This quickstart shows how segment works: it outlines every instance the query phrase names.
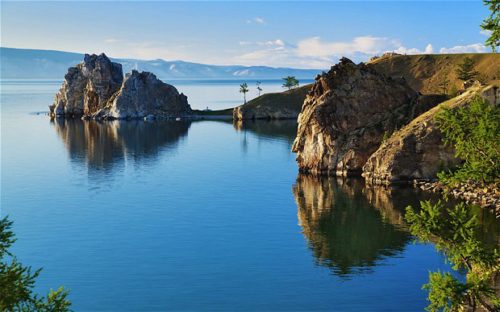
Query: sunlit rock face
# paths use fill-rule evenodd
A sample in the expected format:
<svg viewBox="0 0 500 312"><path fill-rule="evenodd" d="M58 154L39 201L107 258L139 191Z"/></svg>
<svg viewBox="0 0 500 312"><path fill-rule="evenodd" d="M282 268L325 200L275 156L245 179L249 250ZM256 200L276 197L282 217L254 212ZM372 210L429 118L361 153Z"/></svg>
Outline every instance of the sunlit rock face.
<svg viewBox="0 0 500 312"><path fill-rule="evenodd" d="M418 93L412 89L403 79L393 79L377 72L372 66L363 64L357 65L343 57L339 64L332 67L328 73L324 73L317 77L312 89L307 96L298 119L299 126L297 135L292 150L297 153L297 161L301 172L307 172L315 174L330 174L339 175L360 174L363 166L368 158L379 146L385 133L391 132L395 129L408 122L418 99Z"/></svg>
<svg viewBox="0 0 500 312"><path fill-rule="evenodd" d="M56 132L62 140L72 160L85 165L92 171L110 170L115 166L126 160L141 164L144 159L149 163L161 154L176 148L180 140L187 135L190 125L189 121L158 121L154 122L136 121L121 122L117 121L108 122L84 121L77 119L59 119L53 121Z"/></svg>
<svg viewBox="0 0 500 312"><path fill-rule="evenodd" d="M330 268L334 274L347 277L351 275L370 271L370 268L386 257L392 256L402 251L410 239L410 235L404 228L402 221L402 211L384 204L380 208L372 205L363 192L363 182L359 180L352 180L346 181L329 177L322 177L300 174L293 188L293 192L298 208L298 218L304 234L318 264Z"/></svg>
<svg viewBox="0 0 500 312"><path fill-rule="evenodd" d="M374 184L389 184L406 180L435 178L438 172L455 166L461 162L455 157L453 147L445 146L442 140L442 135L435 122L435 117L443 107L454 109L466 106L477 96L481 96L493 105L500 105L500 89L493 87L484 87L476 86L459 96L443 103L431 109L413 120L407 125L395 133L379 147L377 151L370 156L363 168L363 175L367 182Z"/></svg>
<svg viewBox="0 0 500 312"><path fill-rule="evenodd" d="M132 119L143 118L151 115L152 118L164 118L185 116L192 114L191 109L186 96L178 91L176 88L159 80L154 74L147 72L140 72L133 70L131 74L127 74L122 86L114 96L109 101L106 107L95 113L91 118L100 119Z"/></svg>
<svg viewBox="0 0 500 312"><path fill-rule="evenodd" d="M59 91L56 95L54 102L50 107L52 114L61 117L80 117L84 115L91 115L104 107L111 96L121 87L123 80L122 64L111 62L105 54L96 55L94 54L90 55L86 54L83 62L75 66L69 68L62 85Z"/></svg>
<svg viewBox="0 0 500 312"><path fill-rule="evenodd" d="M106 55L90 55L86 54L83 62L75 66L69 68L62 86L56 96L53 104L49 106L52 117L96 119L164 119L182 117L192 114L186 95L178 92L176 88L159 80L154 74L147 72L139 72L134 70L123 78L122 66L117 63L111 62Z"/></svg>

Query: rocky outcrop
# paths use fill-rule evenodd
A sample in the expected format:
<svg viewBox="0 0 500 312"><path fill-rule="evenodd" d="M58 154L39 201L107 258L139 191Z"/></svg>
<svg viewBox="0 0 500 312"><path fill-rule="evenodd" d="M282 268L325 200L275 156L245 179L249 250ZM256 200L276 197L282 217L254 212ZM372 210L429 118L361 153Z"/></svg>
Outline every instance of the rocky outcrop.
<svg viewBox="0 0 500 312"><path fill-rule="evenodd" d="M86 54L83 62L74 67L69 68L62 86L50 108L51 116L56 117L95 119L132 119L145 118L149 119L179 117L191 114L191 109L184 94L178 92L176 88L161 81L153 73L133 71L126 76L124 81L121 65L110 61L106 55L90 55Z"/></svg>
<svg viewBox="0 0 500 312"><path fill-rule="evenodd" d="M147 72L140 72L133 70L131 74L127 74L122 86L117 93L112 96L105 107L94 114L91 117L95 119L130 119L145 118L149 119L160 118L167 118L185 116L191 114L191 109L188 103L187 98L184 94L178 92L176 88L159 80L154 74Z"/></svg>
<svg viewBox="0 0 500 312"><path fill-rule="evenodd" d="M385 135L411 120L413 113L418 102L418 93L412 89L403 79L393 79L377 72L372 66L363 64L357 65L344 57L340 63L332 67L330 71L318 76L312 89L307 96L298 119L299 126L293 149L296 153L300 171L320 174L324 173L340 175L360 174L363 166L372 153L376 151Z"/></svg>
<svg viewBox="0 0 500 312"><path fill-rule="evenodd" d="M442 136L435 123L434 118L439 111L444 107L452 109L462 107L470 103L475 96L480 95L492 104L498 105L500 101L499 89L491 86L485 87L475 86L456 98L451 99L426 112L395 133L379 147L377 151L369 158L363 168L363 175L367 182L377 184L389 184L400 181L418 179L431 179L436 177L437 172L457 165L460 161L455 158L453 148L443 145Z"/></svg>
<svg viewBox="0 0 500 312"><path fill-rule="evenodd" d="M80 117L84 115L90 115L96 112L105 106L108 100L120 87L123 81L122 66L117 63L111 62L105 54L95 55L90 55L86 54L83 62L75 66L69 68L62 85L56 96L53 104L49 107L52 115L63 117Z"/></svg>
<svg viewBox="0 0 500 312"><path fill-rule="evenodd" d="M254 99L243 105L234 108L233 113L233 120L258 119L296 119L300 113L302 105L307 94L311 87L311 85L307 85L280 93L273 93L265 94Z"/></svg>

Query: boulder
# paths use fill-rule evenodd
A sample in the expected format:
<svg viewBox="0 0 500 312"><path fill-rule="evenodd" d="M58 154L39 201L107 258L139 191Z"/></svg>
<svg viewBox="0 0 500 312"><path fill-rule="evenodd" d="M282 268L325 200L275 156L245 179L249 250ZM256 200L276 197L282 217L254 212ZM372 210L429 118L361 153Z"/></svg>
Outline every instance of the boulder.
<svg viewBox="0 0 500 312"><path fill-rule="evenodd" d="M49 108L52 116L67 117L80 117L84 115L91 115L104 107L109 99L115 92L119 90L123 80L122 66L117 63L111 62L105 54L95 55L86 54L83 62L75 66L69 68L62 85L59 91L56 95L54 102Z"/></svg>
<svg viewBox="0 0 500 312"><path fill-rule="evenodd" d="M470 103L475 96L480 95L489 102L496 105L500 104L500 89L492 86L484 87L476 85L459 96L449 100L433 108L416 118L400 130L396 132L377 149L370 157L363 168L363 176L369 184L389 184L401 181L417 179L434 179L439 171L450 168L461 162L455 157L453 148L444 145L442 141L442 135L435 124L434 117L444 106L453 109L462 107Z"/></svg>
<svg viewBox="0 0 500 312"><path fill-rule="evenodd" d="M106 106L91 116L93 119L135 119L148 117L149 119L158 118L165 118L180 117L188 115L192 112L187 100L187 96L178 92L174 86L165 83L160 80L153 74L149 72L140 72L133 70L131 74L127 74L122 86L109 100Z"/></svg>
<svg viewBox="0 0 500 312"><path fill-rule="evenodd" d="M402 79L394 79L377 72L371 65L361 64L357 65L348 59L342 58L339 64L332 67L329 72L318 75L312 88L305 100L300 114L298 118L298 132L292 149L296 154L300 172L308 172L316 174L326 174L341 175L360 174L363 166L372 153L376 151L385 136L408 122L413 116L420 95Z"/></svg>

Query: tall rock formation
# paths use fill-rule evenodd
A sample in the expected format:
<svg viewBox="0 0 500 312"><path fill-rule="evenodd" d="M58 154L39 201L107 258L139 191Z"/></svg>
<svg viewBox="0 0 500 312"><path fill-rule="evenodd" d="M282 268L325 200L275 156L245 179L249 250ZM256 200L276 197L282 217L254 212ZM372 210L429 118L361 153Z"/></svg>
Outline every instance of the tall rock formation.
<svg viewBox="0 0 500 312"><path fill-rule="evenodd" d="M59 92L57 93L53 104L49 107L52 115L63 117L80 117L84 115L90 115L96 112L105 106L109 98L120 88L123 81L123 77L122 66L117 63L111 62L105 54L95 55L86 54L83 62L75 66L69 68Z"/></svg>
<svg viewBox="0 0 500 312"><path fill-rule="evenodd" d="M435 178L438 172L454 166L461 162L454 155L454 149L442 143L442 135L436 125L434 117L444 107L455 109L468 105L476 96L480 96L493 105L500 105L500 88L491 86L483 87L476 85L461 95L451 99L431 109L413 120L406 126L396 132L373 153L363 167L363 175L368 183L379 184L389 184L400 181L419 179L428 179Z"/></svg>
<svg viewBox="0 0 500 312"><path fill-rule="evenodd" d="M131 74L127 74L122 86L109 100L105 107L92 115L92 118L99 119L134 119L147 117L156 118L166 118L184 116L191 114L191 109L188 103L187 98L184 94L178 92L176 88L159 80L154 74L147 72L140 72L133 70Z"/></svg>
<svg viewBox="0 0 500 312"><path fill-rule="evenodd" d="M339 175L360 174L363 166L372 153L378 148L384 136L408 122L413 114L418 101L418 93L411 88L403 79L393 79L377 72L372 66L363 64L356 65L347 58L342 58L339 64L333 66L329 72L318 75L312 89L307 96L298 119L299 126L297 135L292 150L297 153L297 161L301 172L309 172L317 174L334 174Z"/></svg>
<svg viewBox="0 0 500 312"><path fill-rule="evenodd" d="M162 118L181 117L191 114L191 109L184 94L178 92L176 88L159 80L153 73L133 71L124 80L121 65L110 61L106 55L90 55L86 54L83 62L68 69L65 79L50 108L51 116L55 117L95 119L117 119Z"/></svg>

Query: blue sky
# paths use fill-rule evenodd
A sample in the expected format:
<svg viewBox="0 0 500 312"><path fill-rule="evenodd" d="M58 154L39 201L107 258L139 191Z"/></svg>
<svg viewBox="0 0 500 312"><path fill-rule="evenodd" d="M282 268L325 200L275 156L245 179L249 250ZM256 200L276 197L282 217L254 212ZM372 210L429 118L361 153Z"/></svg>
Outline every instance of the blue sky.
<svg viewBox="0 0 500 312"><path fill-rule="evenodd" d="M92 53L104 52L110 56L146 59L182 60L214 64L232 64L282 66L304 68L326 68L343 56L362 61L387 51L394 51L411 54L422 53L485 52L489 50L483 46L486 36L478 26L489 13L480 0L472 1L410 1L362 2L358 1L342 2L215 2L211 1L197 2L51 2L1 2L1 45L5 47L48 49Z"/></svg>

